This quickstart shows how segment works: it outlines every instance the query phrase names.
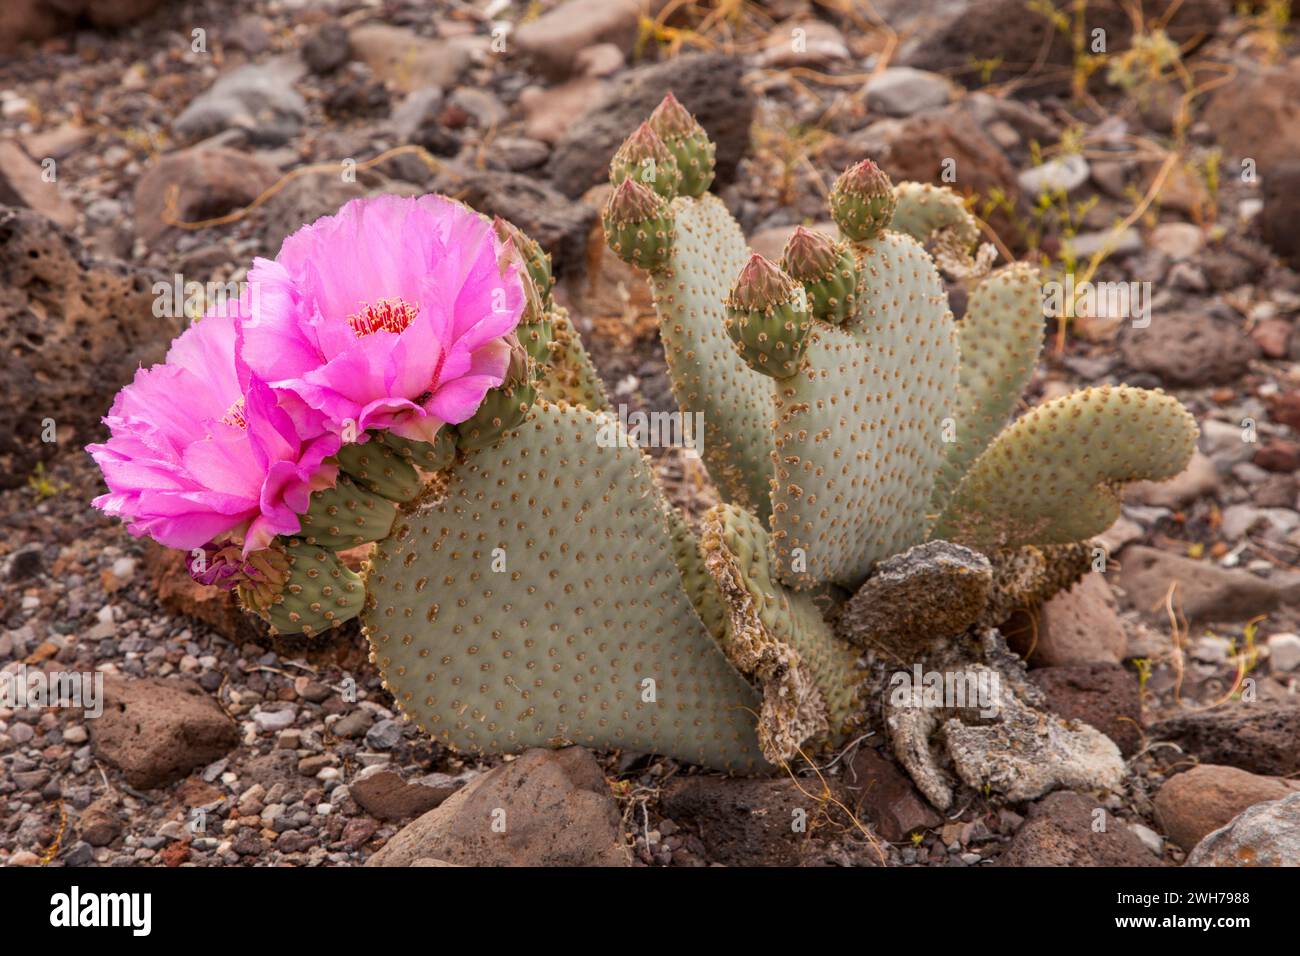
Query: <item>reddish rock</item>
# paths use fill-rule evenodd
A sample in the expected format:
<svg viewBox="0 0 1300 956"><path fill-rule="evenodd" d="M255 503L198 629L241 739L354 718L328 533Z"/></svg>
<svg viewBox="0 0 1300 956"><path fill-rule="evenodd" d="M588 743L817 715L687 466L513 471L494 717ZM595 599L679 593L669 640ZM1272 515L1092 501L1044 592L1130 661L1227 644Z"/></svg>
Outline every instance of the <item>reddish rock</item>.
<svg viewBox="0 0 1300 956"><path fill-rule="evenodd" d="M1293 390L1277 396L1270 401L1270 416L1274 421L1287 426L1300 433L1300 390Z"/></svg>
<svg viewBox="0 0 1300 956"><path fill-rule="evenodd" d="M381 771L352 782L349 786L349 793L359 806L372 816L382 820L401 822L414 818L438 806L459 789L457 785L429 786L418 783L407 783L397 773L390 771Z"/></svg>
<svg viewBox="0 0 1300 956"><path fill-rule="evenodd" d="M1204 763L1230 766L1264 775L1289 776L1300 770L1300 748L1296 744L1300 737L1300 704L1261 701L1250 703L1235 701L1210 711L1195 712L1170 718L1152 725L1150 735L1153 740L1172 742L1180 746L1186 756L1196 757Z"/></svg>
<svg viewBox="0 0 1300 956"><path fill-rule="evenodd" d="M172 868L177 867L189 860L191 851L188 843L180 842L171 842L160 851L160 857L165 866Z"/></svg>
<svg viewBox="0 0 1300 956"><path fill-rule="evenodd" d="M77 219L77 211L60 191L57 178L49 182L43 175L43 169L14 140L0 139L0 204L30 209L45 216L64 228L73 229Z"/></svg>
<svg viewBox="0 0 1300 956"><path fill-rule="evenodd" d="M367 861L367 866L406 866L421 858L433 858L471 866L626 866L630 859L623 845L621 816L599 765L588 751L578 746L557 751L533 749L473 780L439 806L400 830L384 847Z"/></svg>
<svg viewBox="0 0 1300 956"><path fill-rule="evenodd" d="M1172 777L1162 785L1154 800L1156 820L1171 840L1189 852L1210 832L1228 824L1239 814L1253 805L1282 798L1293 792L1297 786L1280 778L1254 774L1233 767L1203 764Z"/></svg>
<svg viewBox="0 0 1300 956"><path fill-rule="evenodd" d="M1055 595L1039 609L1036 621L1023 614L1014 616L1004 630L1011 647L1025 657L1031 667L1050 667L1100 662L1118 664L1126 651L1127 639L1118 616L1117 602L1103 574L1088 573L1069 590Z"/></svg>
<svg viewBox="0 0 1300 956"><path fill-rule="evenodd" d="M1251 330L1251 337L1259 347L1264 356L1275 359L1287 358L1292 326L1289 321L1279 318L1273 318L1261 322Z"/></svg>
<svg viewBox="0 0 1300 956"><path fill-rule="evenodd" d="M1273 439L1261 445L1254 455L1254 464L1268 471L1291 474L1300 471L1300 442L1280 439Z"/></svg>
<svg viewBox="0 0 1300 956"><path fill-rule="evenodd" d="M140 177L135 190L135 225L137 233L148 243L156 241L169 231L169 218L185 222L193 222L221 216L249 204L279 179L278 171L253 156L225 147L197 147L163 155Z"/></svg>
<svg viewBox="0 0 1300 956"><path fill-rule="evenodd" d="M1110 737L1126 757L1132 755L1140 747L1142 719L1140 695L1136 676L1117 663L1093 663L1079 665L1041 668L1030 672L1029 679L1045 692L1048 710L1064 718L1083 721Z"/></svg>
<svg viewBox="0 0 1300 956"><path fill-rule="evenodd" d="M994 865L1001 867L1036 866L1061 866L1155 867L1167 865L1152 853L1126 825L1092 800L1073 792L1062 791L1048 795L1031 805L1026 821L1016 833L1010 844ZM1100 819L1104 828L1099 831L1096 827Z"/></svg>
<svg viewBox="0 0 1300 956"><path fill-rule="evenodd" d="M80 813L77 827L82 839L95 848L110 845L121 833L122 823L115 803L109 797L101 797Z"/></svg>
<svg viewBox="0 0 1300 956"><path fill-rule="evenodd" d="M152 588L162 606L172 612L204 623L232 642L239 644L263 638L267 632L265 624L258 618L240 608L234 592L198 584L188 573L183 552L162 547L151 541L146 541L145 565Z"/></svg>
<svg viewBox="0 0 1300 956"><path fill-rule="evenodd" d="M868 818L879 835L889 842L901 842L918 830L927 830L939 826L944 821L918 791L908 776L890 760L871 747L861 746L846 767L842 781L848 799L847 803L855 812Z"/></svg>
<svg viewBox="0 0 1300 956"><path fill-rule="evenodd" d="M221 758L239 743L238 727L209 696L189 681L172 679L124 678L110 675L105 678L103 713L99 718L87 720L95 753L102 759L121 769L129 785L138 789L153 789L181 779L192 770Z"/></svg>
<svg viewBox="0 0 1300 956"><path fill-rule="evenodd" d="M1239 64L1232 80L1217 89L1208 100L1202 117L1214 133L1229 158L1252 158L1256 163L1260 176L1266 183L1277 170L1300 153L1300 59L1279 66L1259 67L1246 63Z"/></svg>

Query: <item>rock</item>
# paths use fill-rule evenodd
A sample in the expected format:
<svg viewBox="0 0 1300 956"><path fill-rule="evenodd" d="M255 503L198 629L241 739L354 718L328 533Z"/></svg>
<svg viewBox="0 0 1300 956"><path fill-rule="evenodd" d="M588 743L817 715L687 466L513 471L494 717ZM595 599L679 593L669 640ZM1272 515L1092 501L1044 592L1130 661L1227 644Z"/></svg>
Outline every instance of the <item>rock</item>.
<svg viewBox="0 0 1300 956"><path fill-rule="evenodd" d="M0 488L23 485L36 464L74 441L79 447L100 434L100 419L108 410L117 389L132 380L137 367L160 361L180 325L175 318L153 314L152 276L117 261L92 259L73 237L34 211L0 208Z"/></svg>
<svg viewBox="0 0 1300 956"><path fill-rule="evenodd" d="M1198 758L1201 762L1229 766L1259 774L1284 777L1300 771L1300 748L1295 747L1300 735L1300 704L1257 701L1253 703L1235 702L1212 710L1189 713L1169 718L1152 725L1149 735L1152 739L1171 742L1180 746L1186 755Z"/></svg>
<svg viewBox="0 0 1300 956"><path fill-rule="evenodd" d="M352 54L367 65L375 75L399 92L406 93L422 87L436 86L444 89L454 87L471 61L470 48L465 44L450 40L425 38L405 29L377 23L367 23L352 29L348 37Z"/></svg>
<svg viewBox="0 0 1300 956"><path fill-rule="evenodd" d="M1223 509L1220 533L1225 540L1231 541L1240 540L1257 529L1264 537L1274 540L1283 540L1288 533L1300 525L1300 515L1288 507L1263 508L1248 504L1235 504Z"/></svg>
<svg viewBox="0 0 1300 956"><path fill-rule="evenodd" d="M1072 153L1054 158L1020 173L1017 180L1021 190L1030 197L1036 197L1042 194L1068 193L1083 185L1088 180L1090 173L1089 164L1081 154Z"/></svg>
<svg viewBox="0 0 1300 956"><path fill-rule="evenodd" d="M63 228L72 229L77 221L77 211L60 191L57 179L57 165L53 168L56 178L48 182L44 176L42 167L29 156L15 140L0 138L0 205L29 209L50 219Z"/></svg>
<svg viewBox="0 0 1300 956"><path fill-rule="evenodd" d="M1025 823L1016 833L1008 847L993 865L1000 867L1048 866L1094 866L1149 867L1166 865L1132 831L1094 802L1076 792L1056 792L1031 805ZM1104 819L1104 830L1096 830L1096 821Z"/></svg>
<svg viewBox="0 0 1300 956"><path fill-rule="evenodd" d="M253 715L253 721L259 731L269 733L276 732L292 726L296 718L296 712L291 706L275 710L260 710Z"/></svg>
<svg viewBox="0 0 1300 956"><path fill-rule="evenodd" d="M367 746L375 750L390 750L401 740L402 726L397 721L390 719L385 719L379 721L368 729L365 735L365 741Z"/></svg>
<svg viewBox="0 0 1300 956"><path fill-rule="evenodd" d="M592 102L600 101L607 95L609 84L604 80L594 77L579 77L546 90L532 85L521 91L518 101L524 112L524 130L527 136L552 145L560 141L570 127Z"/></svg>
<svg viewBox="0 0 1300 956"><path fill-rule="evenodd" d="M427 812L440 805L458 789L457 785L427 786L418 782L408 783L396 773L385 769L371 774L360 776L349 784L348 791L357 804L369 814L381 820L396 822L404 822Z"/></svg>
<svg viewBox="0 0 1300 956"><path fill-rule="evenodd" d="M514 29L510 42L541 72L553 81L566 79L576 70L581 71L579 52L596 44L614 44L622 54L631 54L637 40L643 4L636 0L565 0L534 19ZM661 0L650 6L659 8L663 5ZM655 11L647 9L646 15L653 16Z"/></svg>
<svg viewBox="0 0 1300 956"><path fill-rule="evenodd" d="M946 105L950 101L952 92L948 81L938 74L907 67L889 67L869 81L866 86L867 105L870 110L894 117L906 117L928 109L935 109Z"/></svg>
<svg viewBox="0 0 1300 956"><path fill-rule="evenodd" d="M569 270L581 271L587 237L599 212L593 207L571 201L533 176L485 170L474 170L447 164L434 181L431 190L455 196L480 212L490 216L499 215L515 224L552 255L554 272L559 276Z"/></svg>
<svg viewBox="0 0 1300 956"><path fill-rule="evenodd" d="M1190 223L1174 221L1160 223L1151 232L1149 239L1151 247L1160 251L1175 261L1189 259L1196 255L1205 245L1204 234L1199 227Z"/></svg>
<svg viewBox="0 0 1300 956"><path fill-rule="evenodd" d="M1289 343L1293 330L1291 322L1282 318L1272 318L1260 322L1248 333L1266 358L1277 359L1287 358L1289 351Z"/></svg>
<svg viewBox="0 0 1300 956"><path fill-rule="evenodd" d="M1132 483L1125 488L1124 497L1126 501L1135 501L1144 505L1169 508L1175 510L1183 508L1202 496L1215 494L1219 486L1219 476L1213 461L1198 449L1194 453L1185 470L1175 477L1163 482L1142 481Z"/></svg>
<svg viewBox="0 0 1300 956"><path fill-rule="evenodd" d="M1166 384L1200 386L1233 382L1245 374L1252 359L1257 357L1258 349L1235 323L1211 317L1206 311L1163 313L1147 327L1142 329L1129 326L1121 338L1121 354L1125 362L1135 370L1155 374Z"/></svg>
<svg viewBox="0 0 1300 956"><path fill-rule="evenodd" d="M1297 127L1300 111L1300 60L1294 59L1281 66L1257 66L1245 61L1236 66L1232 80L1214 91L1203 111L1202 118L1225 151L1227 159L1251 159L1267 187L1268 178L1295 160L1300 151L1300 131Z"/></svg>
<svg viewBox="0 0 1300 956"><path fill-rule="evenodd" d="M1243 570L1221 568L1215 565L1147 547L1134 545L1124 550L1122 557L1119 583L1133 609L1167 622L1165 603L1171 582L1179 582L1175 600L1190 623L1244 621L1282 606L1300 602L1300 574L1276 574L1267 580Z"/></svg>
<svg viewBox="0 0 1300 956"><path fill-rule="evenodd" d="M909 778L891 761L873 748L862 745L845 767L842 784L850 800L848 804L857 814L866 816L883 839L892 843L903 842L915 831L932 829L941 825L944 821L925 800Z"/></svg>
<svg viewBox="0 0 1300 956"><path fill-rule="evenodd" d="M438 806L401 830L367 861L367 866L405 866L420 858L433 858L468 866L627 866L630 860L623 844L621 817L598 764L589 752L578 746L556 751L533 749L473 780Z"/></svg>
<svg viewBox="0 0 1300 956"><path fill-rule="evenodd" d="M161 4L163 0L60 0L53 2L46 0L9 0L0 7L0 54L13 54L23 42L39 42L76 28L82 17L95 27L115 28L135 23L149 15Z"/></svg>
<svg viewBox="0 0 1300 956"><path fill-rule="evenodd" d="M352 54L347 29L337 22L330 21L321 25L304 41L301 52L304 61L312 73L320 75L329 73L346 63Z"/></svg>
<svg viewBox="0 0 1300 956"><path fill-rule="evenodd" d="M1295 227L1300 211L1300 199L1297 192L1300 188L1300 163L1293 159L1262 169L1263 205L1259 219L1262 236L1271 249L1293 269L1300 268L1300 238ZM1291 131L1279 131L1282 139L1296 139ZM1300 63L1293 63L1290 70L1293 74L1300 70ZM1294 113L1296 108L1294 102L1287 105L1288 112ZM1300 140L1292 144L1300 147ZM1300 80L1295 85L1300 88Z"/></svg>
<svg viewBox="0 0 1300 956"><path fill-rule="evenodd" d="M80 812L77 827L82 839L92 847L102 847L110 844L121 834L122 824L115 804L110 797L101 797Z"/></svg>
<svg viewBox="0 0 1300 956"><path fill-rule="evenodd" d="M198 584L188 573L183 552L163 547L148 539L145 544L145 567L151 587L160 604L170 612L202 622L233 643L240 644L265 638L269 630L258 618L240 608L233 592Z"/></svg>
<svg viewBox="0 0 1300 956"><path fill-rule="evenodd" d="M595 44L580 51L575 58L574 65L581 77L607 77L616 74L626 65L626 57L623 50L617 44L609 43Z"/></svg>
<svg viewBox="0 0 1300 956"><path fill-rule="evenodd" d="M1300 471L1300 442L1282 439L1271 439L1259 446L1252 461L1259 467L1267 471L1288 474L1293 474Z"/></svg>
<svg viewBox="0 0 1300 956"><path fill-rule="evenodd" d="M1252 431L1242 425L1205 417L1199 424L1201 435L1201 445L1209 456L1217 461L1233 464L1246 461L1252 457L1254 450Z"/></svg>
<svg viewBox="0 0 1300 956"><path fill-rule="evenodd" d="M1280 633L1269 636L1267 643L1270 663L1274 672L1287 672L1300 669L1300 635L1293 633Z"/></svg>
<svg viewBox="0 0 1300 956"><path fill-rule="evenodd" d="M1207 835L1188 857L1186 866L1300 867L1300 793L1295 793L1281 799L1252 806L1226 826Z"/></svg>
<svg viewBox="0 0 1300 956"><path fill-rule="evenodd" d="M881 562L871 576L846 604L838 625L838 632L857 647L883 649L904 660L913 659L925 646L960 635L981 616L986 606L992 581L992 567L983 555L945 541L931 541Z"/></svg>
<svg viewBox="0 0 1300 956"><path fill-rule="evenodd" d="M221 147L188 149L163 155L140 177L135 190L135 222L137 233L149 244L157 242L170 228L164 218L171 189L177 190L171 216L179 221L192 222L220 216L247 205L279 179L277 171L254 157L238 151Z"/></svg>
<svg viewBox="0 0 1300 956"><path fill-rule="evenodd" d="M937 28L928 30L906 60L913 66L954 73L967 86L980 88L992 80L1018 79L1036 91L1068 92L1074 59L1070 30L1059 30L1048 16L1027 11L1022 0L964 0L945 12ZM1178 45L1212 35L1230 9L1229 0L1146 0L1142 14L1159 21ZM1090 0L1087 9L1087 30L1104 29L1107 53L1113 56L1130 47L1134 28L1124 0ZM1073 0L1051 0L1053 6L1068 18L1073 8ZM978 64L993 63L995 68L988 74Z"/></svg>
<svg viewBox="0 0 1300 956"><path fill-rule="evenodd" d="M753 95L742 82L743 60L723 54L706 53L680 56L663 63L634 69L613 81L603 98L591 104L557 143L546 170L558 190L574 199L608 178L608 162L624 139L647 117L670 90L686 109L692 112L716 145L717 172L713 190L731 183L740 159L747 150L754 109Z"/></svg>
<svg viewBox="0 0 1300 956"><path fill-rule="evenodd" d="M818 68L850 59L851 55L842 33L832 24L819 20L787 20L773 29L757 58L760 67L771 69L784 69L796 67Z"/></svg>
<svg viewBox="0 0 1300 956"><path fill-rule="evenodd" d="M545 142L524 137L500 136L492 141L487 158L489 168L518 172L538 167L544 164L550 153L550 149Z"/></svg>
<svg viewBox="0 0 1300 956"><path fill-rule="evenodd" d="M345 182L336 174L325 173L300 176L290 181L261 207L263 244L262 253L271 257L277 254L283 241L288 235L324 216L333 215L350 200L383 192L386 182L382 176L370 171L359 172L356 182Z"/></svg>
<svg viewBox="0 0 1300 956"><path fill-rule="evenodd" d="M1296 432L1300 432L1300 390L1293 389L1273 397L1269 404L1269 414L1273 420L1290 428Z"/></svg>
<svg viewBox="0 0 1300 956"><path fill-rule="evenodd" d="M1250 806L1283 798L1296 788L1279 778L1254 774L1233 767L1202 764L1172 777L1163 784L1154 799L1154 809L1157 822L1173 842L1189 852L1210 832L1226 825Z"/></svg>
<svg viewBox="0 0 1300 956"><path fill-rule="evenodd" d="M173 129L187 139L202 139L231 128L243 130L249 141L257 145L276 146L284 144L298 134L306 117L306 103L292 86L302 73L302 65L294 58L282 57L255 64L247 64L222 75L212 87L194 99L174 121Z"/></svg>
<svg viewBox="0 0 1300 956"><path fill-rule="evenodd" d="M209 696L186 680L142 678L126 679L110 675L104 680L104 713L91 723L91 741L95 754L122 770L128 783L138 789L153 789L181 779L192 770L219 759L239 743L238 727Z"/></svg>
<svg viewBox="0 0 1300 956"><path fill-rule="evenodd" d="M1045 667L1030 671L1029 679L1045 693L1047 710L1069 720L1080 720L1097 729L1114 741L1124 756L1132 756L1141 746L1142 709L1137 677L1119 664L1098 662L1078 665Z"/></svg>
<svg viewBox="0 0 1300 956"><path fill-rule="evenodd" d="M1036 627L1015 617L1004 631L1011 646L1027 659L1031 667L1052 667L1096 663L1119 664L1123 659L1128 640L1118 617L1117 602L1104 574L1088 573L1070 589L1057 594L1040 607Z"/></svg>
<svg viewBox="0 0 1300 956"><path fill-rule="evenodd" d="M823 809L819 784L802 784L790 779L740 779L708 775L674 779L664 790L660 799L660 808L673 822L692 831L704 845L709 861L734 866L816 866L847 862L862 865L880 863L879 856L866 845L851 849L820 839L817 824Z"/></svg>
<svg viewBox="0 0 1300 956"><path fill-rule="evenodd" d="M332 729L333 734L341 738L355 738L364 736L367 731L373 723L373 715L367 710L359 708L344 716L335 723Z"/></svg>

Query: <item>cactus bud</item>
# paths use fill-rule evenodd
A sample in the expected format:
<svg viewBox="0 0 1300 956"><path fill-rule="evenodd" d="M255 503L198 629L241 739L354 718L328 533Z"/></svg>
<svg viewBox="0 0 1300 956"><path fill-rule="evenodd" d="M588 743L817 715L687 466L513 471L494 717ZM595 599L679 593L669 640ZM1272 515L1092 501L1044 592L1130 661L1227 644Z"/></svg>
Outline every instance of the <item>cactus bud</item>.
<svg viewBox="0 0 1300 956"><path fill-rule="evenodd" d="M715 148L703 128L669 91L651 115L648 124L676 158L681 177L678 189L680 195L698 197L709 189L715 175Z"/></svg>
<svg viewBox="0 0 1300 956"><path fill-rule="evenodd" d="M522 259L528 273L534 283L544 311L549 305L553 281L550 256L544 252L537 242L509 221L498 216L494 218L493 225L499 239L503 242L509 244Z"/></svg>
<svg viewBox="0 0 1300 956"><path fill-rule="evenodd" d="M605 208L602 219L607 241L612 249L626 262L651 271L661 268L668 260L672 246L674 226L671 210L665 200L648 187L630 178L618 184Z"/></svg>
<svg viewBox="0 0 1300 956"><path fill-rule="evenodd" d="M850 167L838 178L831 192L829 201L831 215L843 234L853 241L864 242L873 239L890 225L896 200L889 177L868 158Z"/></svg>
<svg viewBox="0 0 1300 956"><path fill-rule="evenodd" d="M774 378L788 378L798 371L812 323L803 289L794 280L769 260L755 252L742 270L725 302L728 312L725 325L728 334L738 348L742 357L751 368Z"/></svg>
<svg viewBox="0 0 1300 956"><path fill-rule="evenodd" d="M781 264L781 268L804 287L810 309L815 317L834 324L840 324L853 315L856 309L858 272L856 262L850 250L827 235L799 226L785 245Z"/></svg>
<svg viewBox="0 0 1300 956"><path fill-rule="evenodd" d="M668 201L676 196L682 177L676 158L652 127L644 122L620 147L612 159L610 169L611 182L616 186L626 179L631 178L650 187Z"/></svg>

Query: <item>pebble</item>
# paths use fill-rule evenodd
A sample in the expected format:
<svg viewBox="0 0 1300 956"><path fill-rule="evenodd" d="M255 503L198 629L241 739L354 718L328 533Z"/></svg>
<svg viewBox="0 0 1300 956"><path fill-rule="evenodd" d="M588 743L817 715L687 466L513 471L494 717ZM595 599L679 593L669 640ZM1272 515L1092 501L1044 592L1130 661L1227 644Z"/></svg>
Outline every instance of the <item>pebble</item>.
<svg viewBox="0 0 1300 956"><path fill-rule="evenodd" d="M273 711L260 711L254 715L253 720L261 732L270 732L282 730L292 725L296 718L296 711L290 707Z"/></svg>
<svg viewBox="0 0 1300 956"><path fill-rule="evenodd" d="M1274 671L1290 672L1300 669L1300 635L1288 632L1271 635L1266 642L1269 652L1269 659Z"/></svg>
<svg viewBox="0 0 1300 956"><path fill-rule="evenodd" d="M377 750L388 750L395 746L401 738L402 728L398 722L393 720L381 720L368 730L365 735L366 745Z"/></svg>
<svg viewBox="0 0 1300 956"><path fill-rule="evenodd" d="M1076 153L1054 158L1020 173L1018 179L1021 190L1029 196L1035 197L1043 193L1051 194L1061 192L1068 193L1081 186L1088 180L1090 173L1088 161L1081 155Z"/></svg>

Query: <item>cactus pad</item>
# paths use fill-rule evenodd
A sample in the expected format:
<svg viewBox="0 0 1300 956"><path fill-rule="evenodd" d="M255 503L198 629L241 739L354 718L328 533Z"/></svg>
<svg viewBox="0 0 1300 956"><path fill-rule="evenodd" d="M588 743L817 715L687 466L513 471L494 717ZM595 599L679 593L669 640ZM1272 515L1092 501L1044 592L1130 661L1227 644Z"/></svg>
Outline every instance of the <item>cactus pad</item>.
<svg viewBox="0 0 1300 956"><path fill-rule="evenodd" d="M753 726L759 700L722 655L691 605L675 563L670 532L645 455L633 447L603 447L597 436L613 420L601 413L538 401L525 422L496 445L472 454L452 471L445 499L426 512L405 517L392 536L378 545L367 580L370 596L362 618L373 658L401 710L436 738L462 750L505 752L570 743L659 753L721 769L744 770L763 766Z"/></svg>
<svg viewBox="0 0 1300 956"><path fill-rule="evenodd" d="M1197 430L1194 419L1176 400L1160 391L1110 386L1087 389L1038 406L1003 431L969 469L935 527L935 536L983 550L1078 542L1107 530L1120 513L1119 486L1134 480L1167 480L1183 470L1194 451Z"/></svg>
<svg viewBox="0 0 1300 956"><path fill-rule="evenodd" d="M393 502L362 487L344 472L340 472L335 486L312 493L309 510L301 516L300 536L306 543L329 549L340 550L380 540L388 535L392 528L397 511Z"/></svg>

